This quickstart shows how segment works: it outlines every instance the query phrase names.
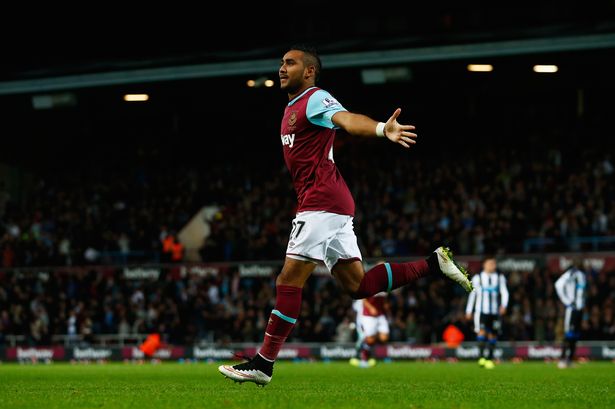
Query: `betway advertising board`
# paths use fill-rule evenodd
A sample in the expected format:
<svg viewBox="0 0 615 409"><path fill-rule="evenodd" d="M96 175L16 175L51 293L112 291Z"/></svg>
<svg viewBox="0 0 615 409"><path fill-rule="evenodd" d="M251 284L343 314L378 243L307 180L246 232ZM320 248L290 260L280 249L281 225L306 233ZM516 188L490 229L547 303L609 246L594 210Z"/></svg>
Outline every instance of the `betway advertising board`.
<svg viewBox="0 0 615 409"><path fill-rule="evenodd" d="M129 361L155 359L174 361L187 359L205 361L237 360L242 356L253 356L257 351L258 346L232 345L220 346L213 345L209 346L163 346L151 357L147 357L136 347L113 348L109 347L64 347L60 346L48 347L18 347L0 348L0 361L20 362L89 361L103 362L112 361ZM446 359L467 360L476 360L479 355L479 347L473 343L464 344L456 348L447 348L440 346L421 346L398 343L385 344L374 347L374 356L378 359L405 360L442 360ZM351 344L290 344L283 347L278 358L282 360L347 360L355 356L355 347ZM561 346L554 344L541 345L534 343L527 343L521 346L515 346L504 342L495 349L494 354L496 358L506 360L512 359L529 360L558 360L561 354ZM615 360L615 342L580 344L576 351L577 358L596 360Z"/></svg>

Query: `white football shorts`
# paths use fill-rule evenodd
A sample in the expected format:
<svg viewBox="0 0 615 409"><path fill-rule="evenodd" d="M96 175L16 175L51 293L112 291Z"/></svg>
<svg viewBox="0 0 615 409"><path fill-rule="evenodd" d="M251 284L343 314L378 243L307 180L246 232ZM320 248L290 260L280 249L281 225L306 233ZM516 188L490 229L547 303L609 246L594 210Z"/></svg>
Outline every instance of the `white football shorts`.
<svg viewBox="0 0 615 409"><path fill-rule="evenodd" d="M330 272L339 260L362 260L356 237L353 228L353 217L322 211L306 211L298 213L292 223L292 228L286 252L287 257L316 263L323 262Z"/></svg>
<svg viewBox="0 0 615 409"><path fill-rule="evenodd" d="M376 317L372 316L368 316L362 315L358 320L358 325L360 326L362 335L364 337L369 337L374 336L381 333L384 334L389 334L389 326L388 321L385 315L380 315Z"/></svg>

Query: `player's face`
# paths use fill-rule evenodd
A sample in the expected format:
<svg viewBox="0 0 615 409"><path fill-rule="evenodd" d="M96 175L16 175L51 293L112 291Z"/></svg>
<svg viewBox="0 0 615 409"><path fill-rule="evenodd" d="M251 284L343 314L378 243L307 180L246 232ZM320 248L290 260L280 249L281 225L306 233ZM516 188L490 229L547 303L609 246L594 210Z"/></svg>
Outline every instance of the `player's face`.
<svg viewBox="0 0 615 409"><path fill-rule="evenodd" d="M497 271L496 270L496 263L495 259L488 259L484 261L483 267L484 271L489 273Z"/></svg>
<svg viewBox="0 0 615 409"><path fill-rule="evenodd" d="M280 82L280 88L285 91L292 93L304 87L306 79L305 78L305 74L306 68L304 64L302 51L292 50L285 54L280 64L279 74Z"/></svg>

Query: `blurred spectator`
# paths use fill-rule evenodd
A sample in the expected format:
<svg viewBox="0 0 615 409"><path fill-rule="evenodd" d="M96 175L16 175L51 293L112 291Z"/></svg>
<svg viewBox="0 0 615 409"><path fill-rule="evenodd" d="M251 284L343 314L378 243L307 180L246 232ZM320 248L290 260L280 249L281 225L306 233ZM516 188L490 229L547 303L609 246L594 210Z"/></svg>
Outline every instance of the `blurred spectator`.
<svg viewBox="0 0 615 409"><path fill-rule="evenodd" d="M129 280L109 275L108 269L81 273L55 273L47 276L32 272L6 273L3 279L7 285L0 286L0 313L1 341L12 335L26 336L26 343L37 345L50 342L53 335L68 335L70 342L92 343L97 334L118 334L126 336L160 331L166 342L178 343L219 342L258 342L266 324L265 320L272 308L272 277L240 278L235 270L220 277L205 277L189 275L177 280ZM450 282L437 278L427 278L394 292L390 296L389 320L391 324L391 340L419 344L442 341L443 330L450 324L459 328L468 340L474 340L471 324L463 321L466 294ZM555 300L553 284L557 276L544 270L536 270L530 273L511 272L507 274L510 294L509 313L504 317L502 340L532 340L550 342L563 338L562 310ZM331 276L314 276L303 290L303 304L298 326L290 336L292 341L316 342L349 341L353 340L351 298L342 292ZM615 304L615 272L588 275L588 288L596 287L596 291L589 291L584 315L582 339L612 340L615 334L614 310Z"/></svg>
<svg viewBox="0 0 615 409"><path fill-rule="evenodd" d="M335 158L356 199L355 228L364 257L423 255L444 242L464 254L524 252L523 242L528 239L538 240L528 250L535 251L608 250L615 248L615 242L581 243L578 238L615 236L615 173L610 153L534 149L531 153L509 149L483 148L453 156L446 152L416 154L409 161L405 152L398 152L380 144L356 143L343 147ZM238 162L211 162L211 167L202 172L184 167L168 172L153 166L138 171L149 181L128 177L130 170L104 178L86 174L52 175L36 184L22 203L13 203L5 193L5 212L0 218L0 254L3 267L55 265L104 264L181 260L184 250L174 234L203 206L216 204L221 210L211 223L211 231L200 253L205 261L225 261L279 259L286 246L296 200L287 171L266 156Z"/></svg>

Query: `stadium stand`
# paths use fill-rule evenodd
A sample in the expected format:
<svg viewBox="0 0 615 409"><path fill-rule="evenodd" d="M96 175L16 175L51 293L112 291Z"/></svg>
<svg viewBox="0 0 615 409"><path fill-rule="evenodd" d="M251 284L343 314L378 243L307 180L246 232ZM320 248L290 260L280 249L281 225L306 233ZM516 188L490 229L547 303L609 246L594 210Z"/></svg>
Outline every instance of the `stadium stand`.
<svg viewBox="0 0 615 409"><path fill-rule="evenodd" d="M408 157L370 145L350 145L339 162L357 202L355 224L364 257L386 257L423 255L444 242L462 254L507 253L558 251L595 251L615 249L615 168L610 154L586 152L582 158L553 149L531 153L488 149L452 158L438 155ZM162 242L167 235L178 231L200 207L206 204L217 204L222 210L211 223L212 233L206 239L200 255L206 261L276 260L282 257L295 204L294 193L285 169L262 165L258 173L251 172L250 167L237 163L201 171L184 167L171 171L131 169L123 174L107 175L107 180L57 176L39 181L27 199L20 203L8 200L0 225L0 249L2 267L48 266L169 261L162 252ZM377 149L390 159L385 163L367 154Z"/></svg>

